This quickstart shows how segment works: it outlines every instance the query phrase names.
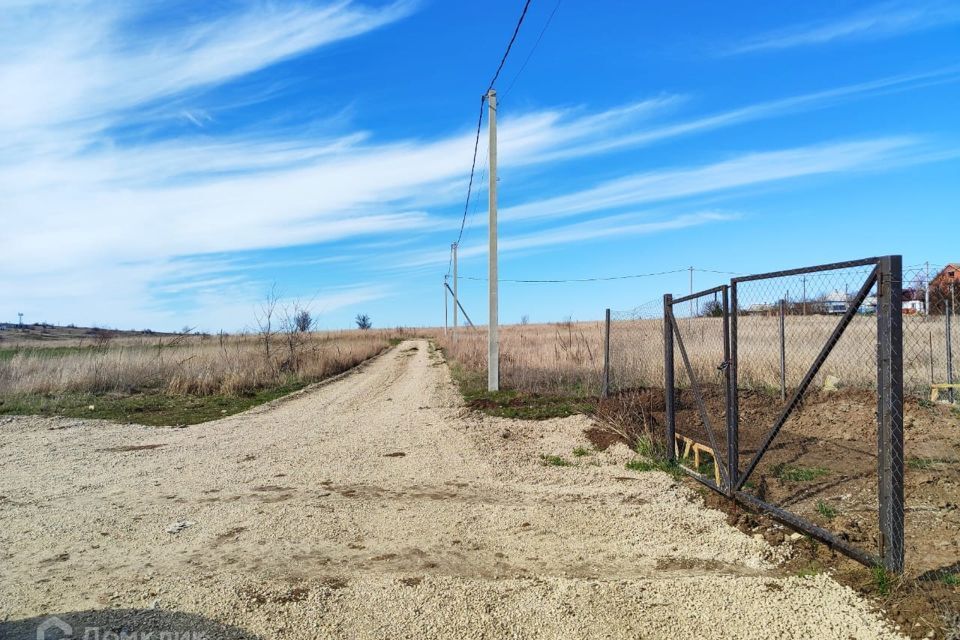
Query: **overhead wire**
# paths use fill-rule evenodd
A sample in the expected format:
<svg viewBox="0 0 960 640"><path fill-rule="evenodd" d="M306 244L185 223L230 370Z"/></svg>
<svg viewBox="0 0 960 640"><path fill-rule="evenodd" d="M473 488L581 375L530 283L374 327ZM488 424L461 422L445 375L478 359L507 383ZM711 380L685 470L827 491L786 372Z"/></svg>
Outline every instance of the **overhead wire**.
<svg viewBox="0 0 960 640"><path fill-rule="evenodd" d="M550 25L561 4L562 0L557 0L556 4L554 8L540 32L533 46L519 69L504 92L503 97L506 97L510 92L521 74L522 74L537 48Z"/></svg>
<svg viewBox="0 0 960 640"><path fill-rule="evenodd" d="M519 18L498 67L480 101L480 107L476 130L472 161L464 210L457 240L457 245L461 241L470 204L473 183L474 179L478 149L483 117L483 106L490 91L499 77L513 46L532 0L526 0ZM450 265L448 265L448 276L450 272Z"/></svg>
<svg viewBox="0 0 960 640"><path fill-rule="evenodd" d="M571 279L498 279L498 282L517 283L571 283L622 280L650 277L680 273L688 271L687 268L658 272L613 276ZM459 276L460 279L479 281L488 281L488 278L464 276Z"/></svg>
<svg viewBox="0 0 960 640"><path fill-rule="evenodd" d="M651 277L690 272L690 267L657 272L611 276L584 278L562 279L498 279L498 282L513 283L575 283L605 281L611 281ZM727 275L744 275L743 273L706 269L694 268L693 272L718 274ZM477 281L488 281L488 278L467 276L459 276L459 279Z"/></svg>

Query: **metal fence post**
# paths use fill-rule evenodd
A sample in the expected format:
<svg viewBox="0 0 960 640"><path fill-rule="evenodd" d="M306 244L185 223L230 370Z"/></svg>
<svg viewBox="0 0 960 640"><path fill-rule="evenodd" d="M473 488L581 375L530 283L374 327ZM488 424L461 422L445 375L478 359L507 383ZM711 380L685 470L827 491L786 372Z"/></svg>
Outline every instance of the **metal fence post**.
<svg viewBox="0 0 960 640"><path fill-rule="evenodd" d="M723 317L722 315L724 362L724 371L726 387L726 401L725 405L727 446L727 483L726 492L729 497L733 497L736 485L737 461L733 445L734 437L734 423L736 419L733 409L733 397L734 393L731 383L731 358L729 296L728 287L724 286L722 290L722 303Z"/></svg>
<svg viewBox="0 0 960 640"><path fill-rule="evenodd" d="M953 357L952 338L952 320L953 306L951 300L946 300L945 326L946 334L946 353L947 383L951 385L954 384ZM948 398L952 404L955 400L955 394L954 389L950 386Z"/></svg>
<svg viewBox="0 0 960 640"><path fill-rule="evenodd" d="M605 311L604 342L604 352L603 373L602 390L601 394L603 398L609 397L610 387L610 343L611 321L611 313L609 307Z"/></svg>
<svg viewBox="0 0 960 640"><path fill-rule="evenodd" d="M675 460L675 399L674 376L674 352L672 314L672 294L664 294L664 307L663 311L664 325L664 368L666 451L667 458L670 462Z"/></svg>
<svg viewBox="0 0 960 640"><path fill-rule="evenodd" d="M729 414L728 429L728 477L731 483L730 496L734 495L739 485L739 415L738 392L738 310L737 285L736 281L731 281L728 308L726 312L729 317L729 337L728 396L728 410Z"/></svg>
<svg viewBox="0 0 960 640"><path fill-rule="evenodd" d="M904 563L904 494L902 328L902 259L899 255L880 257L878 268L878 302L877 306L878 342L878 435L880 555L886 570L901 573Z"/></svg>
<svg viewBox="0 0 960 640"><path fill-rule="evenodd" d="M780 351L780 366L781 400L786 400L786 367L785 344L785 320L786 302L782 298L779 303L779 329Z"/></svg>

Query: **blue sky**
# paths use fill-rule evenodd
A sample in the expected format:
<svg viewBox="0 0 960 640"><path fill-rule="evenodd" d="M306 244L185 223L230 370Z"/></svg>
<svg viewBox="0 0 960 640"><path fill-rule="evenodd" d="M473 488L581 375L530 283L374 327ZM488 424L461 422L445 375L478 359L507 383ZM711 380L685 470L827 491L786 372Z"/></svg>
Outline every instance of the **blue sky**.
<svg viewBox="0 0 960 640"><path fill-rule="evenodd" d="M4 278L0 279L3 319L115 326L238 330L253 324L254 309L274 282L285 301L307 304L323 327L348 327L355 313L369 313L377 326L439 325L443 321L442 282L463 211L478 105L518 17L522 1L246 2L6 0L0 22L0 193ZM960 198L960 5L950 1L651 3L534 0L499 82L500 272L503 279L576 279L697 268L737 272L756 272L887 253L902 253L906 264L959 260ZM640 279L572 284L502 284L500 308L502 322L600 318L605 307L625 309L688 287L686 273ZM461 276L486 276L486 124L475 193L461 247ZM462 302L475 318L486 317L484 281L462 280ZM718 284L722 274L696 273L697 288Z"/></svg>

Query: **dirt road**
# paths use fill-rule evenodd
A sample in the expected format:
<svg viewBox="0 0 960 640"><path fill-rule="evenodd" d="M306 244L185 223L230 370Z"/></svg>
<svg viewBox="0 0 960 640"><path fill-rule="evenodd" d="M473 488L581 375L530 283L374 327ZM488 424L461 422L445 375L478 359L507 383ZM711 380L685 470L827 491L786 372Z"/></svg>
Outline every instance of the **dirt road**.
<svg viewBox="0 0 960 640"><path fill-rule="evenodd" d="M666 474L624 470L631 453L623 446L576 458L570 452L585 441L586 417L527 423L479 416L463 410L441 358L423 341L410 341L339 380L274 405L184 430L59 419L15 418L0 427L0 638L36 638L36 626L53 614L72 626L76 638L95 627L99 636L199 632L207 638L896 638L856 594L826 577L778 577L773 561L778 551L728 526L720 513L705 509ZM544 466L541 454L563 455L574 467Z"/></svg>

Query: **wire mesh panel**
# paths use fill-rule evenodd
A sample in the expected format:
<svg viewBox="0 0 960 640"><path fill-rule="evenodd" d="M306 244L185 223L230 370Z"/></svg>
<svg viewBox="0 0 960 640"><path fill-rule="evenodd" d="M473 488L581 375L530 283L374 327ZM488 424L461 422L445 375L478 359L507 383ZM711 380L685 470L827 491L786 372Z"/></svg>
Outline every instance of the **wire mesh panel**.
<svg viewBox="0 0 960 640"><path fill-rule="evenodd" d="M610 350L611 362L610 370L611 390L617 392L650 388L662 388L663 380L663 310L662 301L658 299L627 310L611 310Z"/></svg>
<svg viewBox="0 0 960 640"><path fill-rule="evenodd" d="M960 582L960 388L956 387L959 361L957 352L960 330L957 326L956 304L960 299L960 265L932 265L924 264L905 269L903 276L903 368L905 397L903 402L905 475L905 539L907 576L916 578L927 599L937 604L946 625L960 638L960 608L956 589Z"/></svg>
<svg viewBox="0 0 960 640"><path fill-rule="evenodd" d="M730 487L727 464L729 448L728 436L729 344L727 287L723 286L666 302L672 327L674 372L672 389L668 389L667 402L673 401L674 431L672 435L674 456L680 466L716 489L726 492Z"/></svg>
<svg viewBox="0 0 960 640"><path fill-rule="evenodd" d="M891 392L897 381L885 380L881 372L899 368L890 359L891 324L900 324L899 295L893 310L891 292L881 293L880 259L860 261L733 279L733 347L735 363L739 481L742 499L763 506L866 563L875 563L886 551L895 569L903 532L890 532L903 515L885 512L903 503L889 492L902 487L902 477L892 478L902 466L902 452L885 449L893 440L882 429L897 425L881 407L900 396ZM883 466L884 455L897 463Z"/></svg>
<svg viewBox="0 0 960 640"><path fill-rule="evenodd" d="M608 395L601 404L603 419L631 444L638 445L641 439L661 451L665 450L663 431L664 396L663 391L663 301L658 299L626 310L612 310L610 314L610 359Z"/></svg>

